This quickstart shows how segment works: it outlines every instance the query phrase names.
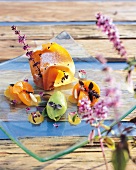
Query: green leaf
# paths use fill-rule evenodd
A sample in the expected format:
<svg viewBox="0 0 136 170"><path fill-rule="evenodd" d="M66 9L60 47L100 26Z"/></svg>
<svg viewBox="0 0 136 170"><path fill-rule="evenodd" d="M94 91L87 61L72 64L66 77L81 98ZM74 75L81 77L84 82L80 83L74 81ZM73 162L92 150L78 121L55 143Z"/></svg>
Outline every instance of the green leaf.
<svg viewBox="0 0 136 170"><path fill-rule="evenodd" d="M117 147L115 151L113 152L112 157L112 162L114 169L115 170L125 170L127 163L129 159L129 155L127 151L127 150L124 149L120 147Z"/></svg>
<svg viewBox="0 0 136 170"><path fill-rule="evenodd" d="M44 118L48 116L46 107L45 107L42 112L42 114Z"/></svg>
<svg viewBox="0 0 136 170"><path fill-rule="evenodd" d="M76 113L72 118L72 121L75 122L77 115Z"/></svg>

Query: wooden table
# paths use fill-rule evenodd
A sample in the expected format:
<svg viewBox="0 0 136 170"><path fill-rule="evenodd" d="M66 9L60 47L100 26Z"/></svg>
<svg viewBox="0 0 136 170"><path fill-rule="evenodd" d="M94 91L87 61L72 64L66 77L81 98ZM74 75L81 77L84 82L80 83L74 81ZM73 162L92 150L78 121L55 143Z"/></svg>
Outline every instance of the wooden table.
<svg viewBox="0 0 136 170"><path fill-rule="evenodd" d="M104 34L97 30L95 23L95 15L97 12L101 12L106 15L110 16L114 20L118 27L121 37L128 52L130 58L134 58L136 53L136 47L135 43L136 35L136 1L98 1L92 2L91 0L85 1L70 1L62 2L60 1L52 2L48 0L43 2L33 1L27 1L29 2L21 1L0 1L0 62L2 62L14 58L23 54L24 52L21 47L21 45L17 43L16 37L11 30L10 26L14 24L18 26L22 33L27 35L27 41L32 48L47 41L59 33L64 30L66 31L80 44L93 56L95 57L97 53L101 53L110 61L121 61L125 60L115 53L115 52ZM89 145L80 148L69 154L55 160L43 163L39 162L33 158L29 156L22 150L10 140L0 140L0 170L11 169L23 170L32 169L36 170L45 169L64 169L62 170L71 169L91 169L104 170L103 160L101 150L98 142L93 147ZM136 167L130 160L127 167L128 170L136 170ZM108 161L110 160L111 152L106 147L106 156ZM133 156L136 156L136 147L132 151ZM112 166L109 162L109 169L112 169Z"/></svg>

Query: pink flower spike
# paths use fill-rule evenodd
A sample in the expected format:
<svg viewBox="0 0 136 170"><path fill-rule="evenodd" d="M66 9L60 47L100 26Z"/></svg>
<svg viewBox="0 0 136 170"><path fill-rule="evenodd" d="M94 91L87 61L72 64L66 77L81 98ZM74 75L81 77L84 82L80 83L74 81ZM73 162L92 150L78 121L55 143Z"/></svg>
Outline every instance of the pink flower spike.
<svg viewBox="0 0 136 170"><path fill-rule="evenodd" d="M53 126L57 128L61 125L54 123Z"/></svg>
<svg viewBox="0 0 136 170"><path fill-rule="evenodd" d="M10 104L14 106L18 103L17 102L16 100L13 100L9 103L12 103Z"/></svg>
<svg viewBox="0 0 136 170"><path fill-rule="evenodd" d="M118 54L122 57L126 57L127 53L125 47L124 47L122 42L119 37L118 29L116 27L113 23L111 19L106 16L102 15L103 14L98 13L96 16L97 21L96 22L97 27L103 31L101 32L104 32L108 37L109 41L111 41L112 42L114 47L118 52Z"/></svg>

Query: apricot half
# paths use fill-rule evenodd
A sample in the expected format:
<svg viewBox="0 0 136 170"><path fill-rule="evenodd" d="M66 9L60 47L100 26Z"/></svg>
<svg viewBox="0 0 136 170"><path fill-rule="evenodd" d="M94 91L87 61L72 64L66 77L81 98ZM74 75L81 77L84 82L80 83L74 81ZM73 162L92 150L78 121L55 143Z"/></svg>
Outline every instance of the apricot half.
<svg viewBox="0 0 136 170"><path fill-rule="evenodd" d="M10 101L14 100L17 104L21 103L21 102L28 106L34 106L38 105L38 104L41 100L39 95L34 95L34 91L32 86L27 82L23 81L20 81L16 83L9 86L8 87L4 92L4 94Z"/></svg>
<svg viewBox="0 0 136 170"><path fill-rule="evenodd" d="M100 89L98 85L93 81L89 80L84 80L86 81L78 81L80 82L76 84L73 88L72 95L69 97L69 101L72 103L77 103L78 106L80 106L80 101L84 98L89 98L87 99L91 101L91 106L93 106L98 100L100 96Z"/></svg>

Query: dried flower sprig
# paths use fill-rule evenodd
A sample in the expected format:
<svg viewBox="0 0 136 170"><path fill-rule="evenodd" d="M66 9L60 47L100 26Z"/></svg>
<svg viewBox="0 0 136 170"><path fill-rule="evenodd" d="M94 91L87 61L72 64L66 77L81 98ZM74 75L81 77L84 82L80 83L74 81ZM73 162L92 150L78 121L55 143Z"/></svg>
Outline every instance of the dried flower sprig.
<svg viewBox="0 0 136 170"><path fill-rule="evenodd" d="M96 23L97 27L101 29L108 37L108 39L112 42L114 47L122 57L126 57L127 55L126 49L125 48L121 40L120 39L117 27L115 26L110 18L101 14L102 13L97 13L96 18L97 19Z"/></svg>
<svg viewBox="0 0 136 170"><path fill-rule="evenodd" d="M33 67L37 67L39 77L43 77L42 76L39 66L40 63L36 62L35 61L33 57L32 58L33 51L29 51L30 47L27 43L26 45L26 35L21 35L21 31L16 29L18 28L17 27L13 25L12 27L11 25L11 29L16 33L14 34L18 35L18 42L23 45L23 50L27 51L26 52L26 56L27 56L29 60L32 60L34 64L33 63Z"/></svg>

